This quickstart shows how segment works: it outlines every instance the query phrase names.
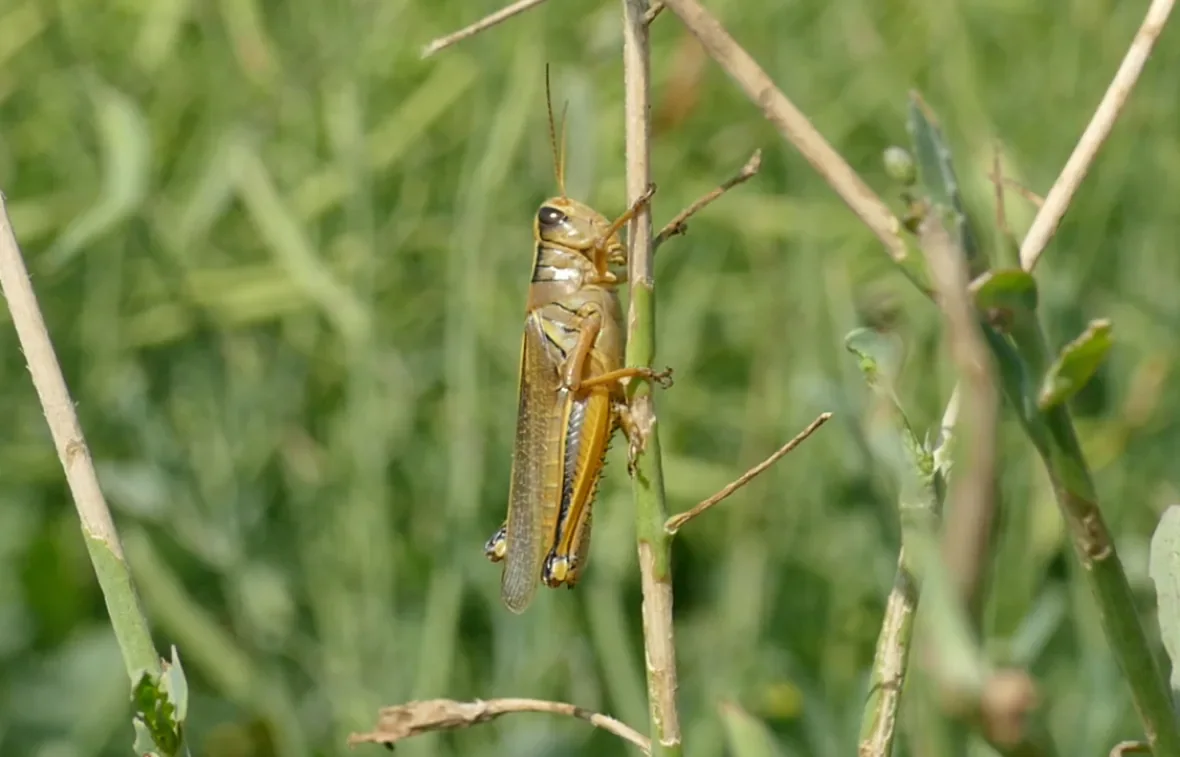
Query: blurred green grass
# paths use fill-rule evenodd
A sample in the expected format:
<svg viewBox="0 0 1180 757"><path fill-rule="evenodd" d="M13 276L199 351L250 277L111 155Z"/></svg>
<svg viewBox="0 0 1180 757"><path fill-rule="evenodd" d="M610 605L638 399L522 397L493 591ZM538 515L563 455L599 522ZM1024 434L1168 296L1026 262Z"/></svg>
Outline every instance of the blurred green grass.
<svg viewBox="0 0 1180 757"><path fill-rule="evenodd" d="M612 451L596 515L592 565L577 592L546 592L523 618L498 606L498 575L479 548L503 516L514 415L515 376L534 206L555 190L544 123L543 64L552 63L556 98L569 100L570 191L610 213L624 206L620 48L616 4L553 3L422 63L420 45L497 7L495 2L209 3L131 0L105 5L12 0L0 8L0 181L162 649L177 643L192 683L191 731L197 755L344 755L346 734L369 726L378 707L411 698L529 696L569 700L645 728L646 712L630 497L619 448ZM761 176L712 206L659 255L659 362L676 368L677 384L658 398L671 508L686 509L774 449L824 409L838 415L817 437L681 536L675 554L680 701L690 755L725 753L718 702L734 701L771 725L788 753L832 757L852 750L870 658L897 548L891 477L873 452L883 427L840 340L854 326L888 321L906 343L905 401L922 425L937 419L953 378L942 365L937 315L890 266L868 233L711 63L694 79L695 52L670 14L653 31L656 116L668 111L653 151L657 220L667 218L764 148ZM1001 140L1009 175L1046 192L1140 22L1141 4L1088 0L1039 7L1009 0L795 3L716 1L708 4L869 182L887 191L880 151L904 140L905 91L916 86L943 118L970 201L990 215L992 140ZM1093 316L1113 317L1118 343L1098 381L1073 403L1107 514L1146 610L1146 544L1158 512L1177 500L1178 395L1168 390L1179 352L1180 215L1169 187L1180 170L1175 34L1167 31L1116 131L1038 270L1047 332L1063 342ZM12 330L0 330L5 435L0 444L0 752L35 757L125 754L130 742L125 681L58 466ZM1005 427L1002 529L988 615L989 650L1033 668L1062 754L1098 754L1138 732L1125 687L1107 650L1039 466L1017 429ZM521 715L467 731L406 741L399 755L618 754L617 743L577 722ZM1033 211L1010 196L1009 215L1021 230Z"/></svg>

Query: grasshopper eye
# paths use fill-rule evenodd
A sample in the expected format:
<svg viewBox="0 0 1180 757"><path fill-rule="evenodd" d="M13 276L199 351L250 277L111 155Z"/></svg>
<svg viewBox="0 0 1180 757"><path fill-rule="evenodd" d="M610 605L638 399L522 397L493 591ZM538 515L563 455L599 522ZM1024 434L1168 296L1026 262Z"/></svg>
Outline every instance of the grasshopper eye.
<svg viewBox="0 0 1180 757"><path fill-rule="evenodd" d="M557 226L564 223L567 219L567 215L555 208L548 206L543 206L538 213L538 221L541 226L546 227L550 227Z"/></svg>

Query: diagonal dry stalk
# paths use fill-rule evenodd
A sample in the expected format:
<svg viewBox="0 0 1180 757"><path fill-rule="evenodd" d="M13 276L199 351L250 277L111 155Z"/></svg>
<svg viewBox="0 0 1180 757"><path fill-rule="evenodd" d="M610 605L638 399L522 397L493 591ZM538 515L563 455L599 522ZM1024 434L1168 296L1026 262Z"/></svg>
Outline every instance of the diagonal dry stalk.
<svg viewBox="0 0 1180 757"><path fill-rule="evenodd" d="M906 260L908 252L900 235L901 223L887 206L806 118L775 85L767 74L706 9L694 0L664 0L665 7L674 13L716 61L763 112L766 117L832 187L851 209L879 239L894 260L900 263Z"/></svg>
<svg viewBox="0 0 1180 757"><path fill-rule="evenodd" d="M728 191L752 178L759 172L761 165L761 150L756 150L736 175L728 179L695 201L679 213L660 230L653 242L653 248L657 249L671 238L686 233L688 219L719 198Z"/></svg>
<svg viewBox="0 0 1180 757"><path fill-rule="evenodd" d="M427 58L438 52L475 35L526 11L542 4L546 0L518 0L518 1L495 12L461 29L434 40L424 47L421 53L421 58Z"/></svg>
<svg viewBox="0 0 1180 757"><path fill-rule="evenodd" d="M832 417L832 413L824 412L802 431L762 462L752 467L732 482L713 495L702 501L689 510L668 518L664 527L669 534L674 535L688 522L727 498L770 467L780 459L792 451L808 438Z"/></svg>
<svg viewBox="0 0 1180 757"><path fill-rule="evenodd" d="M6 299L31 376L40 401L81 522L84 539L98 579L127 672L134 684L145 671L158 680L162 670L160 659L153 644L148 623L135 589L119 537L99 483L92 459L7 213L3 196L0 192L0 286Z"/></svg>
<svg viewBox="0 0 1180 757"><path fill-rule="evenodd" d="M1035 217L1021 245L1020 254L1021 267L1030 272L1037 263L1041 254L1052 238L1069 207L1077 190L1121 113L1174 6L1174 0L1153 0L1119 68L1090 121Z"/></svg>

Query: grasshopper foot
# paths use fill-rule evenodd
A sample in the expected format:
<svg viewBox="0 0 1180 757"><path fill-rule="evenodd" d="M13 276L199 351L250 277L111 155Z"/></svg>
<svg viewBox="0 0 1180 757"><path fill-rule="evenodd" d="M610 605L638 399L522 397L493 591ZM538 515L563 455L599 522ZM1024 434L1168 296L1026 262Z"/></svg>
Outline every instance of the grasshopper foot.
<svg viewBox="0 0 1180 757"><path fill-rule="evenodd" d="M662 388L666 389L672 386L673 382L672 376L673 372L672 367L668 367L661 371L655 371L651 369L646 369L645 373L645 377L653 381Z"/></svg>

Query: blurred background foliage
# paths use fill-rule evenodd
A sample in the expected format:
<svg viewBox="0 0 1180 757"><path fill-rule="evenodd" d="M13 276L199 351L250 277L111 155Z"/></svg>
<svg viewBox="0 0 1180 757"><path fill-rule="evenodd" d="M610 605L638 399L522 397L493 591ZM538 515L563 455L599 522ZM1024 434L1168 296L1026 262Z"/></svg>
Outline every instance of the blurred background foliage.
<svg viewBox="0 0 1180 757"><path fill-rule="evenodd" d="M347 733L372 725L377 707L416 697L540 696L607 711L647 730L630 491L616 443L598 505L590 570L576 592L547 592L520 618L498 605L499 570L485 563L480 546L504 515L532 212L555 189L544 121L543 69L553 64L555 98L569 103L569 190L610 214L624 207L619 3L555 2L424 62L421 45L495 8L499 0L354 0L347 2L5 0L0 7L0 180L162 651L178 644L193 691L190 728L195 754L240 757L344 755ZM682 715L689 755L725 753L718 704L731 701L769 724L788 754L833 757L850 753L898 542L892 477L878 450L889 426L841 345L844 333L864 323L892 329L904 345L903 399L922 427L936 422L951 387L936 311L891 267L872 237L666 14L654 27L656 222L664 220L764 148L762 175L707 210L659 254L659 363L674 366L678 383L658 397L671 509L684 510L757 461L825 409L837 417L811 441L677 540L675 570ZM983 219L994 213L987 173L998 140L1008 174L1045 193L1108 82L1140 20L1144 3L899 0L808 2L710 0L712 9L874 187L889 191L879 156L887 145L904 142L906 90L918 87L943 119L968 196ZM1180 347L1180 216L1170 178L1180 174L1176 33L1167 32L1117 129L1037 272L1048 333L1062 343L1092 317L1111 316L1119 342L1102 374L1073 404L1107 514L1147 614L1146 543L1159 511L1177 501L1180 394L1170 390ZM41 757L128 754L127 684L54 453L13 332L0 329L0 418L0 753ZM1009 420L1003 430L1003 511L986 626L993 656L1032 667L1062 754L1095 755L1138 733L1126 688L1105 645L1034 452ZM579 722L528 714L398 746L401 755L584 755L622 752L617 742ZM1020 234L1034 210L1013 193L1007 211Z"/></svg>

